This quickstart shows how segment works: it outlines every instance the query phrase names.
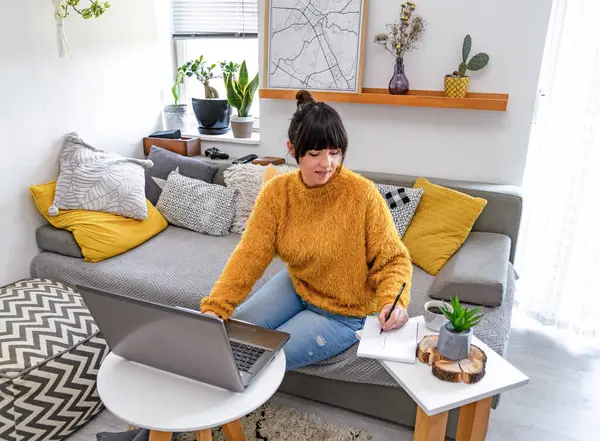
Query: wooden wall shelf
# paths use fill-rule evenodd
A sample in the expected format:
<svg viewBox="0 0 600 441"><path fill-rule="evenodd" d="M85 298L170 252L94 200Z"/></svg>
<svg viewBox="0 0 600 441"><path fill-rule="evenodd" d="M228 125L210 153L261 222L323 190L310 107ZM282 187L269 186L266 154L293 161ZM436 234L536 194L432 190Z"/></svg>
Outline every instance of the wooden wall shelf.
<svg viewBox="0 0 600 441"><path fill-rule="evenodd" d="M311 92L316 100L328 102L343 102L369 104L389 105L457 109L506 111L509 97L507 94L475 93L468 93L466 98L451 98L445 97L443 91L410 90L407 95L390 95L387 89L363 88L362 93L328 92ZM259 89L259 98L295 100L296 90L265 89Z"/></svg>

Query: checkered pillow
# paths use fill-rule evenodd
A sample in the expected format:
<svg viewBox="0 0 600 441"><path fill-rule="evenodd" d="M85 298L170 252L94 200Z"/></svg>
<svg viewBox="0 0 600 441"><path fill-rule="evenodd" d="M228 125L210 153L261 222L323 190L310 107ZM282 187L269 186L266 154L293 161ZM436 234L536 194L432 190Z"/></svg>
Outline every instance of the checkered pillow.
<svg viewBox="0 0 600 441"><path fill-rule="evenodd" d="M386 201L390 210L400 238L402 238L412 219L415 213L423 193L423 189L398 187L389 185L377 184L378 189L380 193Z"/></svg>

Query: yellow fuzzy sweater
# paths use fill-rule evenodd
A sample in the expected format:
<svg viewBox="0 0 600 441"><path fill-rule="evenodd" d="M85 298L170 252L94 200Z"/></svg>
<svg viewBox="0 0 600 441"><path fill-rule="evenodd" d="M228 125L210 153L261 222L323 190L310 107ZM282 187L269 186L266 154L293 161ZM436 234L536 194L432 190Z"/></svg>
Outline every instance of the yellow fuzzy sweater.
<svg viewBox="0 0 600 441"><path fill-rule="evenodd" d="M372 182L340 166L339 172L321 187L309 188L303 183L300 170L272 178L261 191L242 238L209 296L202 300L201 310L213 312L226 319L231 316L235 308L247 297L253 286L276 255L286 262L295 290L302 299L324 310L347 316L365 316L380 310L383 305L393 302L403 283L407 284L399 302L405 308L409 305L412 268L407 250L400 240L387 205Z"/></svg>

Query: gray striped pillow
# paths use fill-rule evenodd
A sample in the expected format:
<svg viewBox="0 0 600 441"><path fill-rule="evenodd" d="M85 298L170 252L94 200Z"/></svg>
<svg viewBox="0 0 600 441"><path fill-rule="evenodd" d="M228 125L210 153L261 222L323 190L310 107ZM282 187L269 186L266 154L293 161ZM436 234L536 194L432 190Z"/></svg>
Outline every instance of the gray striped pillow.
<svg viewBox="0 0 600 441"><path fill-rule="evenodd" d="M68 210L76 209L106 212L140 220L144 220L147 216L147 207L145 194L145 176L144 169L154 166L152 161L126 158L116 154L97 149L87 144L75 133L70 133L66 138L60 154L60 172L57 181L53 205L48 210L49 216L56 216L60 209Z"/></svg>

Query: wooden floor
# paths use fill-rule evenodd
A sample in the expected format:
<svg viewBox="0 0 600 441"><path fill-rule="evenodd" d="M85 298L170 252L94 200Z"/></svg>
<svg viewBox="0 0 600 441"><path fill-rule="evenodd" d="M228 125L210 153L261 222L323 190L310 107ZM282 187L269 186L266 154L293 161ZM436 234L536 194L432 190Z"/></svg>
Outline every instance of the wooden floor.
<svg viewBox="0 0 600 441"><path fill-rule="evenodd" d="M600 420L600 349L580 345L578 340L573 340L557 333L545 331L534 323L517 315L513 323L513 329L509 345L508 359L531 378L531 383L527 387L503 394L499 409L492 411L487 441L599 441L600 437L597 427ZM319 415L324 419L365 429L373 433L373 441L412 441L412 431L407 428L329 406L281 394L272 397L272 402ZM86 426L70 437L67 441L95 441L95 434L100 431L120 431L127 426L105 410Z"/></svg>

